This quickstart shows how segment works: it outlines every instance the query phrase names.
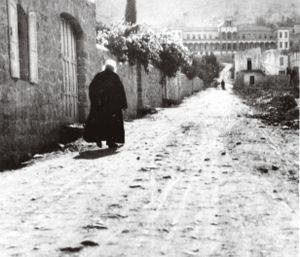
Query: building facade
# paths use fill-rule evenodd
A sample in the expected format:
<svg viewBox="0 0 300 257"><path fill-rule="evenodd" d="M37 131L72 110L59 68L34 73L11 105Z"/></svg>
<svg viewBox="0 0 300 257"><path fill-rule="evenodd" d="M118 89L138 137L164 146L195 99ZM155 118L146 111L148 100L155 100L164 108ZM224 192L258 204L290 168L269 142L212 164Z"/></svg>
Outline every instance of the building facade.
<svg viewBox="0 0 300 257"><path fill-rule="evenodd" d="M235 54L235 63L234 61L235 67L235 72L245 71L262 70L262 53L260 48L256 48L252 49L241 51Z"/></svg>
<svg viewBox="0 0 300 257"><path fill-rule="evenodd" d="M231 18L227 18L223 23L216 27L183 28L182 30L177 29L171 30L171 34L177 38L195 54L208 54L213 53L217 55L228 54L233 54L239 51L260 47L263 51L266 50L278 48L282 50L290 48L289 41L290 36L289 29L285 28L278 29L278 31L265 26L259 26L251 24L237 25L234 24Z"/></svg>
<svg viewBox="0 0 300 257"><path fill-rule="evenodd" d="M287 69L289 66L288 59L288 55L284 54L281 53L281 50L277 49L273 49L265 51L262 54L262 68L263 72L267 75L286 75L287 71Z"/></svg>
<svg viewBox="0 0 300 257"><path fill-rule="evenodd" d="M276 31L277 35L277 49L282 50L289 50L290 48L290 29L288 28L280 28Z"/></svg>
<svg viewBox="0 0 300 257"><path fill-rule="evenodd" d="M0 50L0 168L20 161L37 152L42 151L58 142L60 129L63 124L84 121L88 110L88 86L95 72L99 70L96 44L95 29L96 20L95 15L95 4L87 0L1 0L0 5Z"/></svg>
<svg viewBox="0 0 300 257"><path fill-rule="evenodd" d="M262 71L262 55L261 48L253 48L255 49L250 49L242 51L237 52L235 55L235 61L234 59L235 67L235 76L237 82L246 85L253 85L261 81L264 76L264 74Z"/></svg>

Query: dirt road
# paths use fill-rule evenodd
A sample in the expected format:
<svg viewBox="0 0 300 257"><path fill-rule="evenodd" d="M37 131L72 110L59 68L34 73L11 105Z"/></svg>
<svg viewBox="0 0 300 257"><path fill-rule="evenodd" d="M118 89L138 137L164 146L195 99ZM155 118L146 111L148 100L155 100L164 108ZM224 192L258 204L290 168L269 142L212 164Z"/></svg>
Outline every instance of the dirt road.
<svg viewBox="0 0 300 257"><path fill-rule="evenodd" d="M97 149L95 145L82 144L80 152L54 154L36 161L31 166L18 170L0 174L0 256L39 256L122 257L192 256L273 257L296 257L298 252L298 132L263 126L258 120L245 118L244 114L253 111L229 90L208 89L188 99L179 107L162 110L157 114L126 124L127 144L116 152Z"/></svg>

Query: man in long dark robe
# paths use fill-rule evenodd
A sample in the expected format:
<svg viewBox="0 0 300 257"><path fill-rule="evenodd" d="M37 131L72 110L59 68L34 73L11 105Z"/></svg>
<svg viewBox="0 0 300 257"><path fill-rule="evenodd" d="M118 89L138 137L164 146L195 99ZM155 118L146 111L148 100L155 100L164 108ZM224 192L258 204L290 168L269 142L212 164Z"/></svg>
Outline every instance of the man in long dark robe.
<svg viewBox="0 0 300 257"><path fill-rule="evenodd" d="M113 61L108 61L105 66L105 70L97 74L92 81L89 88L89 94L91 105L90 113L85 126L84 139L89 142L96 142L100 148L102 145L101 141L105 141L110 148L118 147L117 143L124 144L125 142L125 137L123 117L122 109L127 109L127 102L124 87L118 75L114 72L115 66Z"/></svg>

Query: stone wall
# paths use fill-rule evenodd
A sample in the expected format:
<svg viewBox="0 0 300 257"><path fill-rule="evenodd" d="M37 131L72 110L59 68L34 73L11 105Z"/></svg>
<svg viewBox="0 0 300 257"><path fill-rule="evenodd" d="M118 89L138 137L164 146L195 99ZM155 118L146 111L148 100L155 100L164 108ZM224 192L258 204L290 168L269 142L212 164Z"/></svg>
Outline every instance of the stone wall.
<svg viewBox="0 0 300 257"><path fill-rule="evenodd" d="M172 78L167 78L166 80L166 84L164 90L165 90L165 94L164 98L173 102L174 103L179 104L182 99L180 96L181 86L181 82L180 73L177 73L177 76Z"/></svg>
<svg viewBox="0 0 300 257"><path fill-rule="evenodd" d="M33 0L18 0L18 4L26 12L30 10L36 11L37 19L38 68L39 79L37 84L32 84L26 79L12 79L10 73L8 25L8 14L6 1L0 1L0 97L0 167L6 167L25 159L31 154L42 151L54 145L59 140L59 131L62 125L68 122L64 113L63 102L63 80L61 54L61 38L60 24L62 15L70 20L76 34L77 46L79 105L79 120L84 121L88 110L88 101L87 88L96 70L97 52L95 41L95 5L87 1L77 0L53 0L49 1Z"/></svg>
<svg viewBox="0 0 300 257"><path fill-rule="evenodd" d="M128 108L125 113L125 119L132 119L137 117L138 107L137 85L137 70L136 66L132 66L125 64L119 64L118 67L118 74L120 77L122 82L123 82L126 94L128 106Z"/></svg>
<svg viewBox="0 0 300 257"><path fill-rule="evenodd" d="M196 92L203 90L204 86L204 85L203 81L198 78L193 78L195 79L190 80L183 74L182 73L178 73L176 77L172 78L167 78L166 85L166 99L170 100L177 103L180 103L184 97L186 97L190 96Z"/></svg>
<svg viewBox="0 0 300 257"><path fill-rule="evenodd" d="M180 98L183 99L185 97L191 96L193 93L194 92L193 87L193 80L189 80L184 74L180 74L181 83L180 92Z"/></svg>
<svg viewBox="0 0 300 257"><path fill-rule="evenodd" d="M154 67L150 67L149 71L150 72L146 73L144 68L142 68L142 85L143 105L146 106L154 107L158 107L162 106L163 100L163 86L161 82L162 77L160 71Z"/></svg>

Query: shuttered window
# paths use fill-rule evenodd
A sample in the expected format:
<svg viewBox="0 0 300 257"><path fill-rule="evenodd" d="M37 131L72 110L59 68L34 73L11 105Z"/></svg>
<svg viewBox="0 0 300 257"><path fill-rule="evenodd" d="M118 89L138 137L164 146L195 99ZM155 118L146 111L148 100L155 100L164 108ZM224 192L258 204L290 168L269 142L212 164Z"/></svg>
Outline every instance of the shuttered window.
<svg viewBox="0 0 300 257"><path fill-rule="evenodd" d="M29 29L28 33L29 43L29 76L30 82L35 83L39 82L38 81L38 60L37 41L37 17L35 12L29 12L28 19Z"/></svg>
<svg viewBox="0 0 300 257"><path fill-rule="evenodd" d="M19 50L19 45L18 24L18 18L17 5L15 1L16 0L8 0L8 14L9 30L9 34L10 62L10 68L11 76L14 78L20 78L20 71Z"/></svg>

